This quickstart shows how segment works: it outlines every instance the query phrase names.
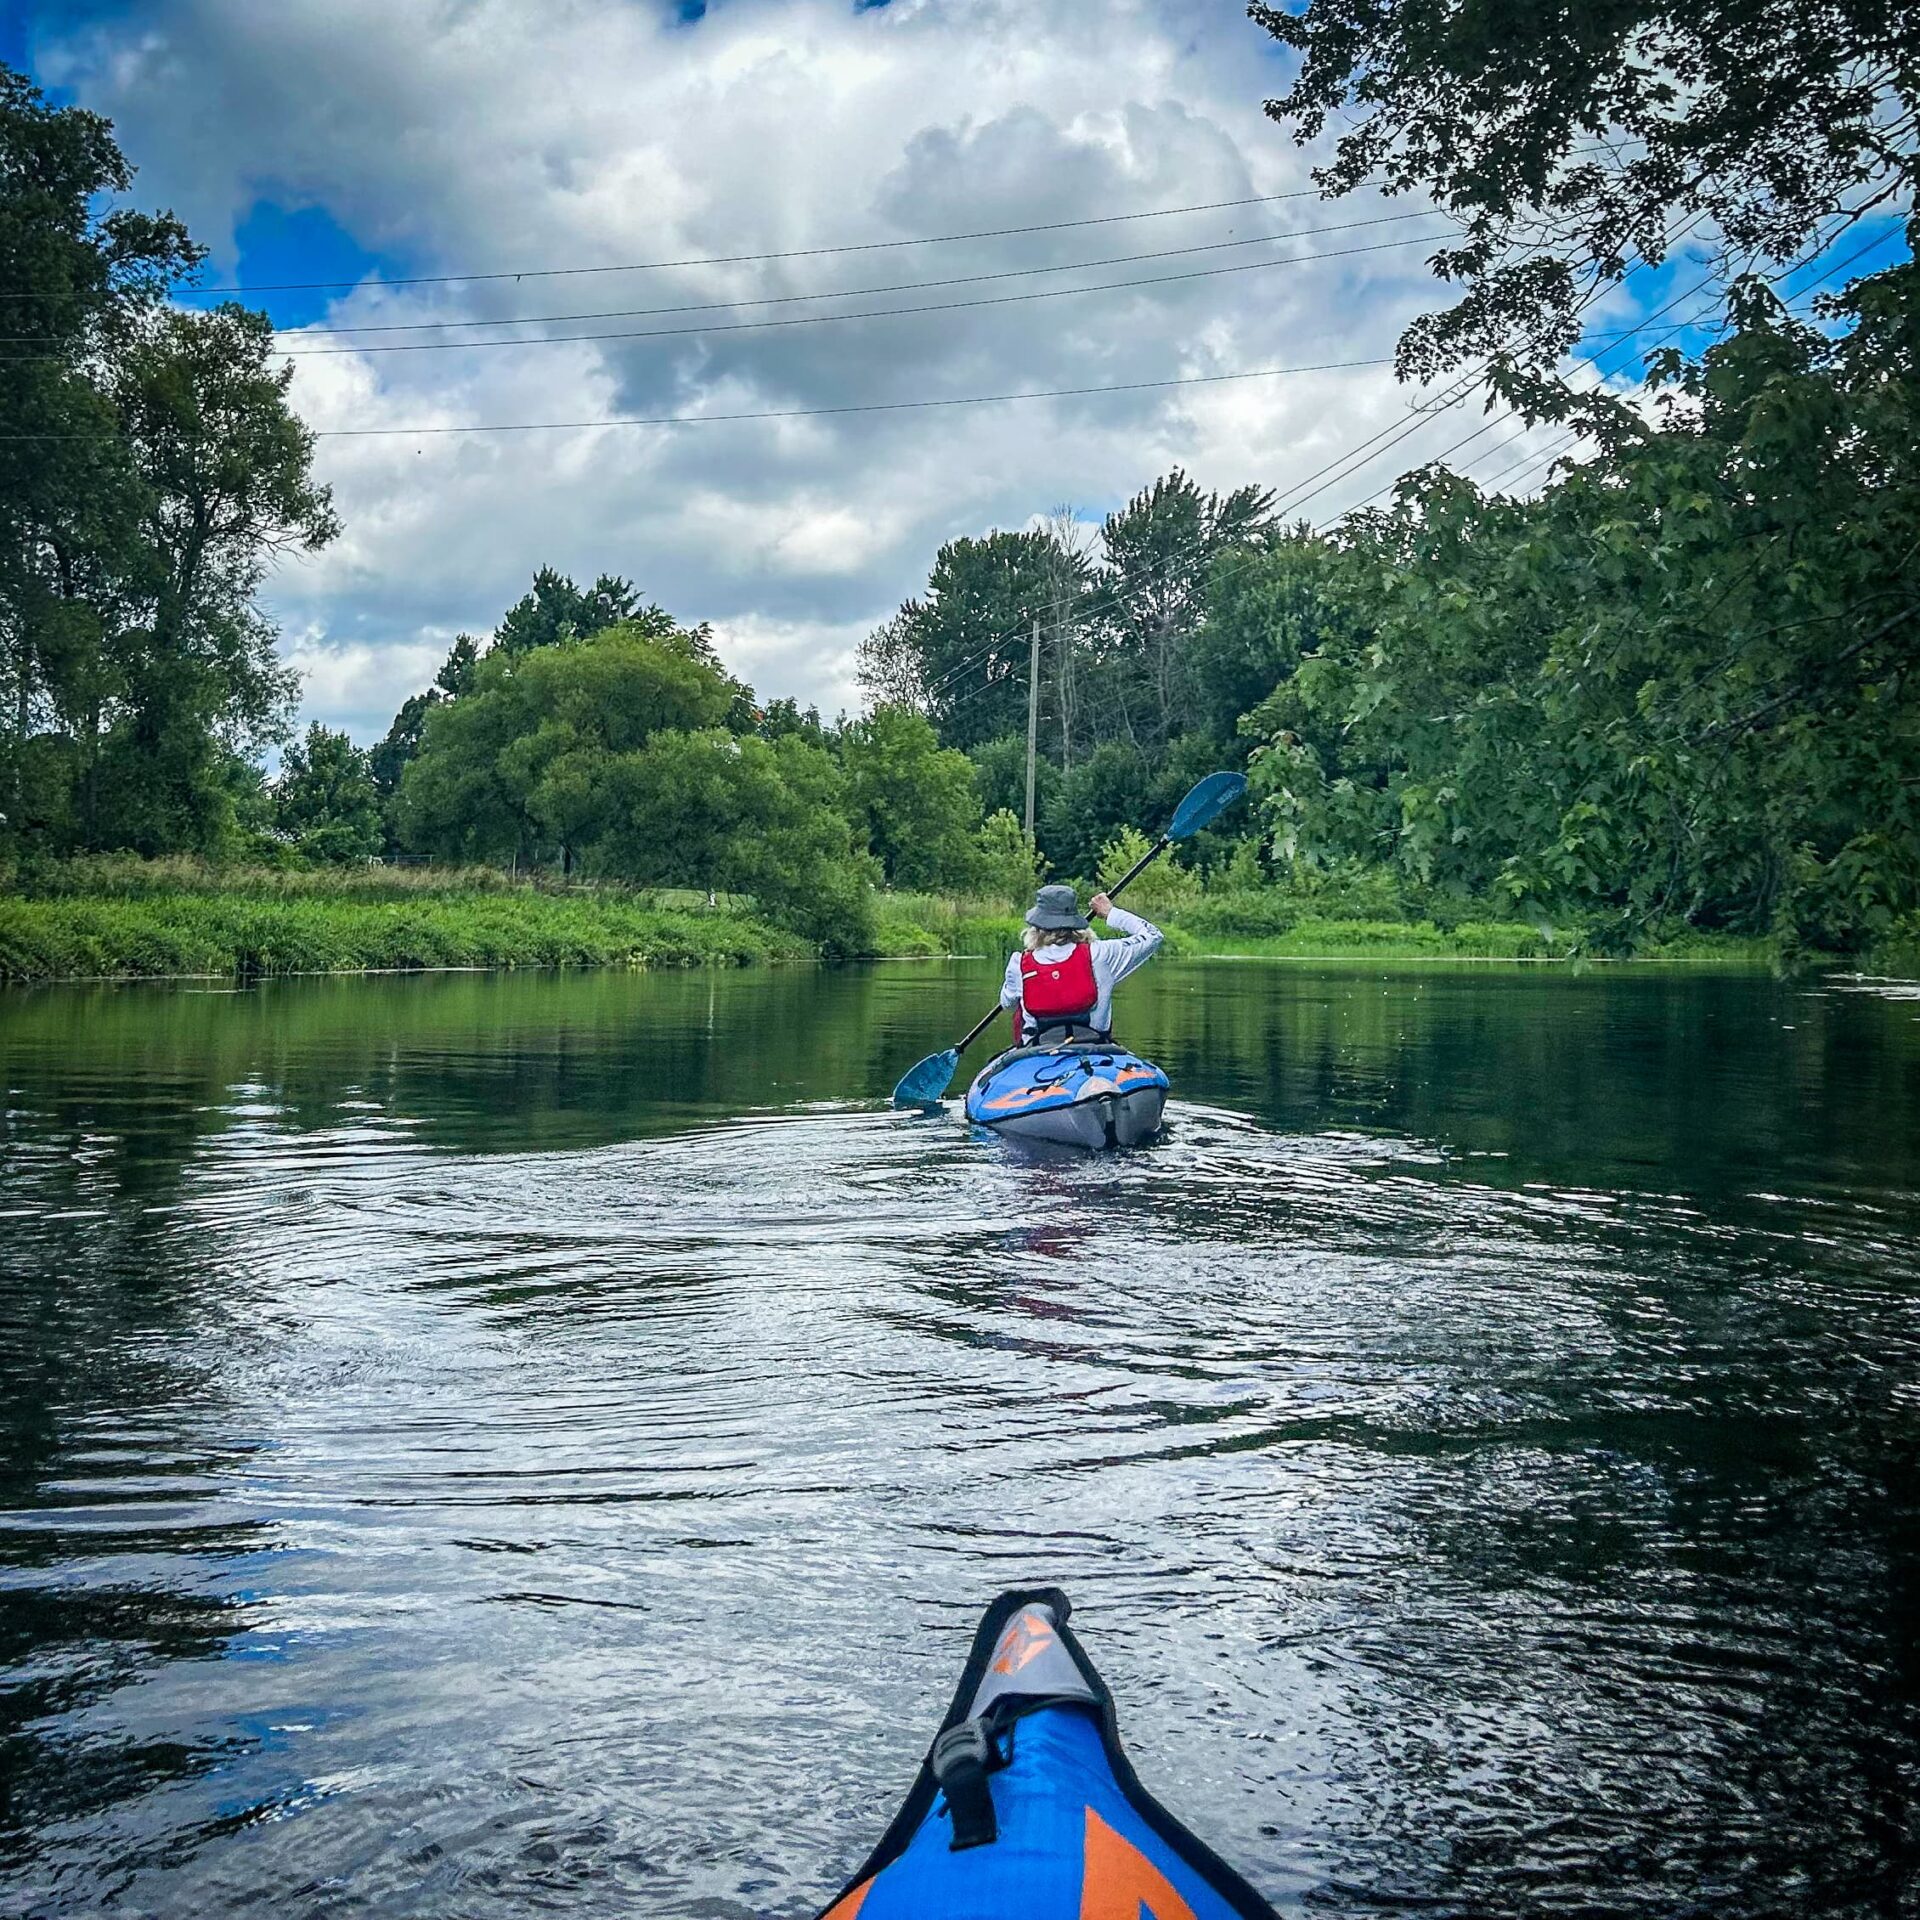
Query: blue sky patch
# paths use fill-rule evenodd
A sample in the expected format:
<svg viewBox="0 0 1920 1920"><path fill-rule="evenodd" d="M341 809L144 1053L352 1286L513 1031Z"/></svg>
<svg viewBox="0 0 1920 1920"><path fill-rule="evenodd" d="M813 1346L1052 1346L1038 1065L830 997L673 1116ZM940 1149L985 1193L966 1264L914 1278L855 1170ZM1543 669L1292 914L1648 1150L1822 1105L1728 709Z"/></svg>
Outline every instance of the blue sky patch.
<svg viewBox="0 0 1920 1920"><path fill-rule="evenodd" d="M374 273L403 274L408 264L367 251L321 206L286 207L268 197L256 202L235 230L236 268L230 272L211 262L203 277L208 289L240 285L264 290L243 296L248 304L265 309L278 326L296 326L322 319L330 303L348 291L348 285L328 286L288 285L284 283L356 282ZM210 292L199 298L207 303L223 296Z"/></svg>

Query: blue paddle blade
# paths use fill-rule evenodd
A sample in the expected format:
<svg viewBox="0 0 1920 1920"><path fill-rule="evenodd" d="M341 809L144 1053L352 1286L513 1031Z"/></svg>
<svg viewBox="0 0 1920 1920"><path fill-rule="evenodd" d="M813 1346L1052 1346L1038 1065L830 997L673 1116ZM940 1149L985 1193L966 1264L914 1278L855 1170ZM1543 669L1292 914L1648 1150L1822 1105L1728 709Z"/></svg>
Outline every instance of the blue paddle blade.
<svg viewBox="0 0 1920 1920"><path fill-rule="evenodd" d="M921 1061L904 1076L894 1090L893 1105L897 1108L923 1107L937 1104L947 1093L958 1064L958 1049L950 1049Z"/></svg>
<svg viewBox="0 0 1920 1920"><path fill-rule="evenodd" d="M1190 837L1210 824L1218 815L1242 796L1248 785L1245 775L1222 771L1205 777L1190 790L1182 801L1167 832L1167 838L1177 841Z"/></svg>

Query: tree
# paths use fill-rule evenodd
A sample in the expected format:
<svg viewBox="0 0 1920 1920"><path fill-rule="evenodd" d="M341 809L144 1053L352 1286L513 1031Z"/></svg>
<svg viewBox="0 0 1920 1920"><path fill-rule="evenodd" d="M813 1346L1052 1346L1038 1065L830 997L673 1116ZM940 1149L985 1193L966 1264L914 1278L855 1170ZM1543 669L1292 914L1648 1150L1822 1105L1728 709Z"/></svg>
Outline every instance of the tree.
<svg viewBox="0 0 1920 1920"><path fill-rule="evenodd" d="M1192 671L1192 641L1205 607L1205 585L1212 562L1225 551L1262 543L1270 533L1271 492L1249 485L1225 495L1203 492L1178 468L1108 517L1102 526L1103 563L1095 575L1086 611L1094 635L1092 657L1080 675L1085 701L1096 710L1105 702L1111 715L1105 735L1153 752L1188 725L1196 692Z"/></svg>
<svg viewBox="0 0 1920 1920"><path fill-rule="evenodd" d="M212 849L230 816L220 802L217 770L225 753L250 751L282 735L295 684L274 655L275 632L252 601L271 557L319 548L338 532L329 492L311 478L313 437L286 402L292 367L271 365L273 329L266 317L227 302L206 313L157 313L115 361L107 384L147 497L142 529L149 565L140 637L124 669L120 711L101 749L101 837L149 853L184 846Z"/></svg>
<svg viewBox="0 0 1920 1920"><path fill-rule="evenodd" d="M370 751L370 770L383 802L392 802L406 766L418 752L427 717L434 706L474 690L480 657L478 643L468 633L457 634L446 660L428 688L404 701L384 739Z"/></svg>
<svg viewBox="0 0 1920 1920"><path fill-rule="evenodd" d="M1204 584L1206 609L1188 647L1194 729L1215 745L1216 754L1238 759L1245 751L1237 737L1241 720L1340 628L1346 614L1337 594L1343 566L1335 545L1302 526L1253 555L1240 551L1210 566Z"/></svg>
<svg viewBox="0 0 1920 1920"><path fill-rule="evenodd" d="M919 714L900 707L883 706L847 727L840 743L849 815L879 860L886 878L897 886L916 890L963 889L972 882L976 861L975 833L981 818L972 764L963 753L941 748L932 725Z"/></svg>
<svg viewBox="0 0 1920 1920"><path fill-rule="evenodd" d="M316 722L310 726L303 740L290 744L283 759L281 776L274 789L274 822L304 857L325 863L343 864L366 860L380 851L384 836L379 797L366 753L355 747L347 733L329 730Z"/></svg>
<svg viewBox="0 0 1920 1920"><path fill-rule="evenodd" d="M174 280L202 257L176 220L110 205L132 188L132 172L105 119L77 107L53 108L24 76L0 63L0 275L11 347L0 380L0 692L5 715L0 741L0 834L66 840L89 838L93 752L101 717L118 690L149 568L140 525L148 502L98 372L122 342L155 309Z"/></svg>
<svg viewBox="0 0 1920 1920"><path fill-rule="evenodd" d="M1707 218L1737 254L1783 260L1802 250L1824 223L1911 195L1917 166L1913 130L1920 79L1920 18L1904 0L1707 0L1609 0L1608 5L1505 7L1369 0L1312 0L1301 10L1255 0L1250 15L1301 58L1295 82L1266 111L1309 142L1333 116L1348 123L1317 180L1331 196L1372 184L1389 193L1424 192L1465 227L1464 237L1434 254L1435 271L1466 289L1452 309L1417 320L1400 341L1401 374L1425 378L1490 354L1497 389L1543 408L1551 402L1537 379L1577 338L1593 294L1640 259L1662 261L1675 235Z"/></svg>
<svg viewBox="0 0 1920 1920"><path fill-rule="evenodd" d="M774 740L790 735L796 735L815 747L831 747L836 736L823 724L817 707L810 705L803 711L794 698L784 697L769 701L760 713L755 730L764 738Z"/></svg>
<svg viewBox="0 0 1920 1920"><path fill-rule="evenodd" d="M1920 608L1910 561L1920 542L1920 271L1909 263L1857 283L1828 315L1855 323L1837 338L1792 320L1755 288L1740 293L1735 333L1693 365L1663 356L1658 427L1573 471L1533 502L1490 497L1439 471L1405 482L1394 506L1349 520L1333 592L1342 612L1261 709L1255 776L1281 858L1386 861L1417 885L1498 894L1548 913L1600 919L1603 938L1624 944L1670 916L1842 950L1869 941L1920 897Z"/></svg>
<svg viewBox="0 0 1920 1920"><path fill-rule="evenodd" d="M1128 898L1139 908L1163 910L1188 903L1199 893L1197 876L1166 854L1143 871L1129 890ZM1127 872L1150 851L1152 843L1136 825L1123 826L1100 851L1091 876L1096 882L1109 885Z"/></svg>
<svg viewBox="0 0 1920 1920"><path fill-rule="evenodd" d="M406 844L446 857L538 860L556 855L564 873L610 829L618 807L607 777L610 763L662 732L706 729L722 724L731 707L733 682L677 636L652 633L651 623L635 622L581 640L515 653L497 648L479 660L471 691L429 710L419 751L402 774L397 821Z"/></svg>
<svg viewBox="0 0 1920 1920"><path fill-rule="evenodd" d="M1024 821L1026 752L1025 736L1009 734L983 742L969 751L975 785L982 812L988 816L1003 810ZM1061 769L1044 755L1036 758L1036 821L1047 818L1057 796L1061 778Z"/></svg>
<svg viewBox="0 0 1920 1920"><path fill-rule="evenodd" d="M675 623L657 606L642 607L632 582L604 573L584 592L570 578L549 567L537 570L531 590L506 613L496 631L495 646L513 656L568 640L588 637L617 624L636 623L640 631L651 633L671 630Z"/></svg>
<svg viewBox="0 0 1920 1920"><path fill-rule="evenodd" d="M1123 741L1108 741L1097 748L1063 778L1047 818L1043 844L1055 869L1086 879L1093 875L1102 847L1122 828L1148 817L1154 784L1153 768L1145 755Z"/></svg>
<svg viewBox="0 0 1920 1920"><path fill-rule="evenodd" d="M605 773L609 821L595 858L605 872L644 882L721 888L750 894L764 912L820 943L831 958L871 951L873 862L859 851L845 812L841 776L830 755L793 734L772 741L709 730L662 733L609 763Z"/></svg>
<svg viewBox="0 0 1920 1920"><path fill-rule="evenodd" d="M1029 902L1046 868L1034 839L1026 833L1018 817L1003 808L990 814L978 832L974 886L984 893L1020 903Z"/></svg>
<svg viewBox="0 0 1920 1920"><path fill-rule="evenodd" d="M860 646L859 681L879 703L914 708L931 719L943 745L965 749L999 734L1025 731L1029 650L1026 638L1035 619L1051 620L1065 561L1049 532L993 532L980 539L962 538L940 548L924 598L911 600Z"/></svg>

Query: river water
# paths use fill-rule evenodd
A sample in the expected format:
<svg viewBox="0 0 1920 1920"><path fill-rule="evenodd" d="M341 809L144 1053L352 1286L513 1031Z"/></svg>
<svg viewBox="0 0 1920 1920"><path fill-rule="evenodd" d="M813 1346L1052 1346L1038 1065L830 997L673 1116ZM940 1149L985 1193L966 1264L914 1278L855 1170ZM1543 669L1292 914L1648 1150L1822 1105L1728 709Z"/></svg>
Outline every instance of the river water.
<svg viewBox="0 0 1920 1920"><path fill-rule="evenodd" d="M985 1601L1015 1582L1065 1585L1147 1783L1289 1913L1861 1915L1916 1909L1920 1767L1920 999L1894 989L1675 972L1220 963L1157 966L1123 993L1128 1036L1173 1076L1171 1137L1131 1156L1037 1158L882 1105L894 1076L991 998L995 969L966 963L682 976L450 977L49 991L0 999L0 1914L806 1916L860 1859L908 1785Z"/></svg>

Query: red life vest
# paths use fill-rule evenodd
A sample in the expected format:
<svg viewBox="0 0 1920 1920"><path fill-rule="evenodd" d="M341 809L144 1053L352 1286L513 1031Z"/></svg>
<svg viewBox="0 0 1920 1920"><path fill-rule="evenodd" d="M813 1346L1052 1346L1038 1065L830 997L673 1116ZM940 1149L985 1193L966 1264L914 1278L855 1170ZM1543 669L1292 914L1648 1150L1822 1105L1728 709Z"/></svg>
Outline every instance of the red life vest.
<svg viewBox="0 0 1920 1920"><path fill-rule="evenodd" d="M1091 943L1075 943L1064 960L1043 963L1030 951L1020 956L1022 1006L1026 1015L1035 1026L1075 1023L1091 1015L1098 1002L1098 982L1094 971ZM1016 1042L1020 1037L1020 1022L1016 1019Z"/></svg>

